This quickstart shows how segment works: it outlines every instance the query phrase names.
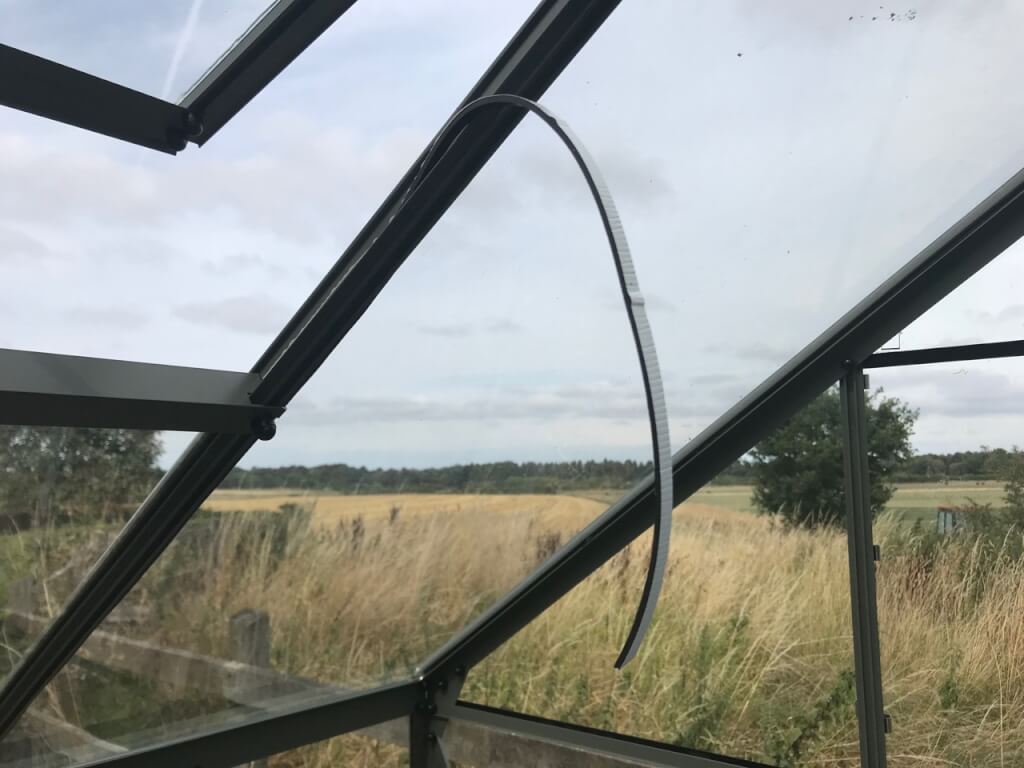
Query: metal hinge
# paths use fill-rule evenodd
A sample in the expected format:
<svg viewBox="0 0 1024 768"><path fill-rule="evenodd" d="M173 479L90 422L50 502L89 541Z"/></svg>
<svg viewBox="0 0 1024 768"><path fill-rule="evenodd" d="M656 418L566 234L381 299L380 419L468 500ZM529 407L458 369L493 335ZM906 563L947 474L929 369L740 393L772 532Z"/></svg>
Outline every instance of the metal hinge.
<svg viewBox="0 0 1024 768"><path fill-rule="evenodd" d="M874 544L872 547L872 556L874 562L881 562L881 550L880 545Z"/></svg>
<svg viewBox="0 0 1024 768"><path fill-rule="evenodd" d="M891 716L887 713L883 713L883 732L887 735L892 733L893 725Z"/></svg>

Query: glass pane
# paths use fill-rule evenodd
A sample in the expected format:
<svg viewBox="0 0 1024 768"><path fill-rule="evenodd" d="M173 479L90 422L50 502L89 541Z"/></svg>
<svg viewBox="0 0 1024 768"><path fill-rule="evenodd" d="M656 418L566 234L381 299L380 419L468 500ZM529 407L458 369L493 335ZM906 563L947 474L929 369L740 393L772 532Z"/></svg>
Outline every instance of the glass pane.
<svg viewBox="0 0 1024 768"><path fill-rule="evenodd" d="M648 534L631 544L470 672L462 698L483 704L673 744L681 747L780 766L859 765L846 538L843 528L826 524L809 528L785 525L783 516L765 514L753 492L753 466L745 459L676 509L671 554L662 594L650 632L636 659L619 672L612 668L642 588L650 545ZM822 485L830 483L831 473L822 473Z"/></svg>
<svg viewBox="0 0 1024 768"><path fill-rule="evenodd" d="M89 0L70 3L6 0L0 7L4 22L0 42L166 100L177 101L184 91L238 39L269 4L269 0L232 0L228 2L204 3L200 0L180 0L164 3L139 3L128 0Z"/></svg>
<svg viewBox="0 0 1024 768"><path fill-rule="evenodd" d="M408 720L399 719L274 755L263 760L243 764L237 768L333 768L337 766L372 768L398 768L408 765ZM7 768L59 768L114 756L125 751L124 746L95 737L83 729L76 728L44 713L35 710L15 726L0 748L0 764ZM120 695L132 695L131 689L122 687L115 681L108 681ZM180 735L187 735L187 731L179 731ZM146 715L138 713L140 719Z"/></svg>
<svg viewBox="0 0 1024 768"><path fill-rule="evenodd" d="M588 190L555 137L540 145L535 133L548 130L532 119L458 201L281 418L274 440L256 445L128 596L122 608L142 615L133 623L104 622L69 668L90 670L76 696L90 707L59 712L72 725L118 745L141 745L326 690L355 690L409 677L431 653L565 543L651 468L649 427L640 373L616 273L596 211L575 207ZM541 146L540 161L559 174L541 197L508 193L524 146ZM508 200L502 213L482 220L480 210L494 194ZM559 232L540 211L563 210L572 229ZM553 266L540 243L559 238L560 260ZM113 676L134 692L130 710L110 681ZM53 715L43 698L35 707Z"/></svg>
<svg viewBox="0 0 1024 768"><path fill-rule="evenodd" d="M686 442L1024 165L1024 97L1012 85L1024 59L1015 31L1024 19L1022 4L988 4L982 13L942 1L914 11L858 0L841 6L805 0L778 8L752 2L726 3L662 0L621 4L543 99L582 136L606 173L631 238L639 270L657 290L649 306L661 341L659 355L666 370L676 446ZM543 185L546 176L540 169L524 181Z"/></svg>
<svg viewBox="0 0 1024 768"><path fill-rule="evenodd" d="M0 281L6 290L0 309L0 346L231 370L248 370L354 237L451 112L532 11L534 0L520 0L496 5L359 1L207 145L170 157L11 110L0 110ZM79 3L19 2L26 18L47 12L62 24L61 40L90 45L89 25L76 24ZM121 3L136 14L188 12L191 3ZM227 13L236 5L206 2L201 14ZM143 71L156 56L133 56L131 71ZM97 44L98 55L117 56L119 45ZM141 36L121 35L118 42L130 46ZM9 27L0 22L0 39Z"/></svg>
<svg viewBox="0 0 1024 768"><path fill-rule="evenodd" d="M874 370L871 381L920 412L913 441L917 454L900 469L892 496L873 528L883 556L878 569L878 602L885 705L894 722L887 740L890 766L916 766L928 763L978 768L1019 764L1024 758L1024 666L1020 661L1020 620L1024 590L1024 457L1019 448L1024 430L1024 359L1018 358ZM999 316L1000 305L980 305L976 312ZM958 317L950 312L931 322L937 327ZM983 332L990 326L981 321L972 327Z"/></svg>
<svg viewBox="0 0 1024 768"><path fill-rule="evenodd" d="M1020 287L1024 282L1024 242L1018 241L909 326L898 336L898 348L905 350L957 345L1019 340L1024 339L1024 303L1021 298ZM928 380L935 381L935 377L928 375ZM928 369L917 369L927 373Z"/></svg>
<svg viewBox="0 0 1024 768"><path fill-rule="evenodd" d="M163 450L163 436L147 431L0 426L0 615L4 616L0 641L0 680L4 679L46 627L157 481L177 452ZM126 608L115 613L115 621L131 621L134 615ZM189 437L179 433L177 440Z"/></svg>
<svg viewBox="0 0 1024 768"><path fill-rule="evenodd" d="M409 765L408 748L408 720L400 719L381 724L357 733L348 734L274 756L269 758L267 768L334 768L341 766L356 768L401 768Z"/></svg>

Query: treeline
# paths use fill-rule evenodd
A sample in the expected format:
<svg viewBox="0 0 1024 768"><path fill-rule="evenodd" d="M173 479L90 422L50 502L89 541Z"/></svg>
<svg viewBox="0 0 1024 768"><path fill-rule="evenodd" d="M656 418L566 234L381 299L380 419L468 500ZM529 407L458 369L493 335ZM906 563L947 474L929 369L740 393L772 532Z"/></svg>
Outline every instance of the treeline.
<svg viewBox="0 0 1024 768"><path fill-rule="evenodd" d="M441 468L415 469L373 469L342 464L332 464L309 467L293 466L270 468L234 469L221 487L233 489L306 488L352 494L395 493L553 493L584 490L619 490L629 487L652 471L651 462L601 460L597 461L538 462L503 462L455 465Z"/></svg>
<svg viewBox="0 0 1024 768"><path fill-rule="evenodd" d="M306 488L350 494L396 493L553 493L586 490L621 490L631 486L653 470L650 462L602 460L597 461L541 462L502 462L455 465L441 468L413 469L406 468L378 469L340 464L242 469L233 469L223 487L234 489ZM941 454L917 454L889 474L890 482L940 482L946 480L1004 480L1016 455L1013 451L983 447L978 450ZM754 465L745 458L734 462L712 482L719 485L748 485L754 483Z"/></svg>
<svg viewBox="0 0 1024 768"><path fill-rule="evenodd" d="M892 482L994 481L1003 482L1011 474L1016 463L1021 461L1022 452L1018 449L991 448L983 446L974 451L960 451L946 454L932 453L915 454L895 467L888 475L887 480ZM754 465L749 461L742 459L735 462L716 479L716 484L752 484L754 480Z"/></svg>
<svg viewBox="0 0 1024 768"><path fill-rule="evenodd" d="M966 451L943 454L926 453L914 455L892 473L892 479L897 482L939 482L948 480L963 481L1003 481L1010 473L1015 463L1020 461L1021 454L1017 449L1011 450L983 446L975 451Z"/></svg>

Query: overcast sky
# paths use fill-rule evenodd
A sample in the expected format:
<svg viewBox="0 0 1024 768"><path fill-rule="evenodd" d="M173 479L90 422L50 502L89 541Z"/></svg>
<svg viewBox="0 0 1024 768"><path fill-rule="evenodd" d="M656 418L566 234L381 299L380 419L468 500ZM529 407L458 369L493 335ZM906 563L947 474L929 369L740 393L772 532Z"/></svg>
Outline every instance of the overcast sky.
<svg viewBox="0 0 1024 768"><path fill-rule="evenodd" d="M666 379L674 447L684 444L1024 164L1024 95L1017 86L1024 57L1019 41L1024 5L1012 2L937 2L913 7L835 0L739 1L626 0L542 100L583 138L608 179L631 243ZM247 371L530 11L531 2L362 0L209 143L172 158L3 109L0 118L0 346ZM650 448L637 365L611 260L585 186L557 140L528 119L439 224L281 420L277 438L254 449L242 464L335 463L421 466L502 459L649 458ZM260 11L259 1L51 3L0 0L3 41L152 93L177 98ZM1024 444L1024 387L1020 364L1002 362L874 374L875 383L922 409L915 442L921 451ZM1016 247L903 334L902 347L1024 337L1024 259ZM168 463L186 445L187 435L166 435Z"/></svg>

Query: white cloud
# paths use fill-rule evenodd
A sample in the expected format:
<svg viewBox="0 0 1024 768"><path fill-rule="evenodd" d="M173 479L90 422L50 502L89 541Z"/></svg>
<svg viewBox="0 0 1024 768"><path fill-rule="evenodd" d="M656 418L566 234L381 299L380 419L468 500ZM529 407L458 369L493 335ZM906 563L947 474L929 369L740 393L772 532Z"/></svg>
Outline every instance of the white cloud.
<svg viewBox="0 0 1024 768"><path fill-rule="evenodd" d="M191 302L174 307L174 315L191 323L243 333L267 334L279 331L289 317L289 308L265 294L232 297L208 302Z"/></svg>
<svg viewBox="0 0 1024 768"><path fill-rule="evenodd" d="M862 0L842 8L806 0L769 10L757 4L655 1L622 4L542 100L578 132L606 176L619 206L651 314L678 446L700 431L1024 163L1024 102L1013 85L1024 56L1016 38L1023 10L1007 3L976 9L921 9L914 21L859 23L877 9ZM0 345L246 370L355 235L534 3L458 7L441 0L358 4L208 144L171 158L11 113L0 112L0 304L11 320L0 325ZM274 462L344 460L442 462L468 456L609 455L647 451L643 415L618 424L634 401L585 387L622 375L622 397L639 397L637 365L603 233L579 173L556 139L534 120L526 121L412 256L290 411L290 436L261 448ZM21 2L10 40L51 46L99 74L122 72L132 86L159 88L181 27L181 10L140 4L114 28L91 29L89 15ZM1021 259L1012 251L903 335L904 348L968 339L1021 338ZM977 435L947 428L953 422L985 420L986 443L1012 443L1013 379L991 373L937 386L906 381L906 397L923 407L917 441L924 447ZM182 63L177 84L195 75L259 10L247 1L221 19L202 14ZM147 50L135 72L124 67L136 50ZM500 420L505 428L485 432L475 420ZM363 426L339 439L353 418Z"/></svg>

